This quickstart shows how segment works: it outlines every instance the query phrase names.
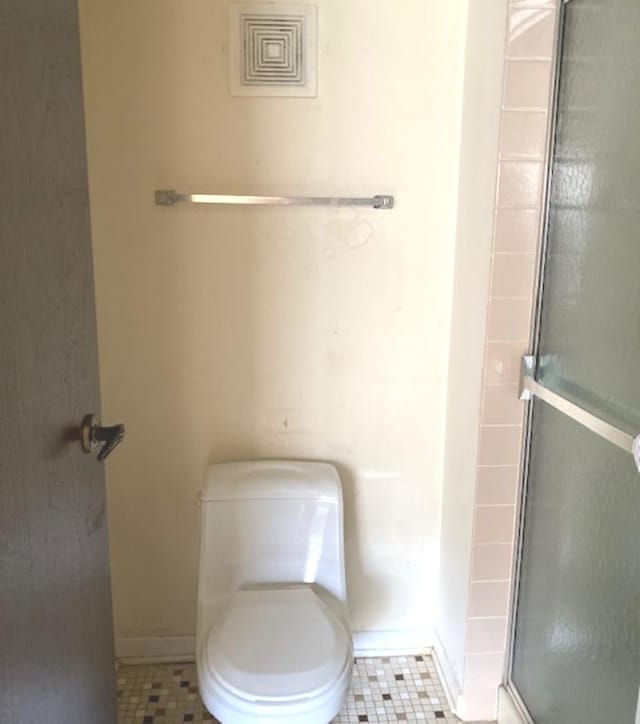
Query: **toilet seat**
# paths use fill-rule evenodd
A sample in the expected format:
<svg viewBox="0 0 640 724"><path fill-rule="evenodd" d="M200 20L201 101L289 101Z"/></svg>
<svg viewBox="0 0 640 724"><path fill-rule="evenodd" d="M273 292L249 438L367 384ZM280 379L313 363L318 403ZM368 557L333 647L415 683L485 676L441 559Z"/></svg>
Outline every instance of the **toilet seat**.
<svg viewBox="0 0 640 724"><path fill-rule="evenodd" d="M202 659L209 676L230 693L248 702L280 703L295 702L320 697L345 676L345 670L350 669L352 654L350 637L343 623L309 585L285 588L242 590L236 592L226 610L209 632L205 640Z"/></svg>

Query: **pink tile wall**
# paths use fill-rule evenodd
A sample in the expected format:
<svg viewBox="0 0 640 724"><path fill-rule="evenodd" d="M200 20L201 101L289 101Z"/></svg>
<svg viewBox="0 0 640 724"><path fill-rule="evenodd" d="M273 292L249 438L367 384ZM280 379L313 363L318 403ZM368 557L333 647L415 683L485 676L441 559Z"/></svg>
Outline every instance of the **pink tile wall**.
<svg viewBox="0 0 640 724"><path fill-rule="evenodd" d="M487 319L487 332L472 545L472 556L464 685L465 719L495 719L496 696L504 671L515 530L516 501L520 477L519 471L522 439L523 407L517 396L520 357L528 350L541 223L556 16L556 0L509 0L508 23L500 139L500 149L491 268L491 280Z"/></svg>

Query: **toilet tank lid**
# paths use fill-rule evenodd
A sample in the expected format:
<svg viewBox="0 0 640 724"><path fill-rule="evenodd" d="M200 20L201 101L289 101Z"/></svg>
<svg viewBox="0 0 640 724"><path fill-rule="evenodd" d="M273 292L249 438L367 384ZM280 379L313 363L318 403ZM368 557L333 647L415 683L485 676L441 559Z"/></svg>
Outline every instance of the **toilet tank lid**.
<svg viewBox="0 0 640 724"><path fill-rule="evenodd" d="M299 499L311 499L337 503L342 499L340 479L336 468L329 463L300 461L268 461L235 462L211 465L207 468L201 498L203 502L231 500Z"/></svg>

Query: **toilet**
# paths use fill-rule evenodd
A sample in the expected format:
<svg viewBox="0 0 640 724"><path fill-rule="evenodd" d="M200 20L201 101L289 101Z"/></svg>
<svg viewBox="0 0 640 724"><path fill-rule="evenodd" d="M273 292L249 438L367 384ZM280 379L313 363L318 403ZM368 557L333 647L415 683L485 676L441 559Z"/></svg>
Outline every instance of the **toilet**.
<svg viewBox="0 0 640 724"><path fill-rule="evenodd" d="M288 723L295 724L328 724L342 709L351 680L353 653L348 615L344 561L342 489L336 469L328 463L287 461L258 461L219 464L208 467L202 493L202 522L198 598L197 667L200 692L206 708L224 724Z"/></svg>

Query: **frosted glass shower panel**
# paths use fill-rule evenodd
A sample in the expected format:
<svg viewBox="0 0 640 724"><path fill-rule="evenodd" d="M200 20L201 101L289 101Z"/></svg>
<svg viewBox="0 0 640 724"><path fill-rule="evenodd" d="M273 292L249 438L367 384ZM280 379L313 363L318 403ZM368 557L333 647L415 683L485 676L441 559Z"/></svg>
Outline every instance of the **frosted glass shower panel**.
<svg viewBox="0 0 640 724"><path fill-rule="evenodd" d="M640 129L640 64L637 57L640 38L640 3L634 0L572 0L566 7L566 13L555 148L549 210L549 239L544 288L539 380L632 434L640 433L640 387L636 377L640 359Z"/></svg>

